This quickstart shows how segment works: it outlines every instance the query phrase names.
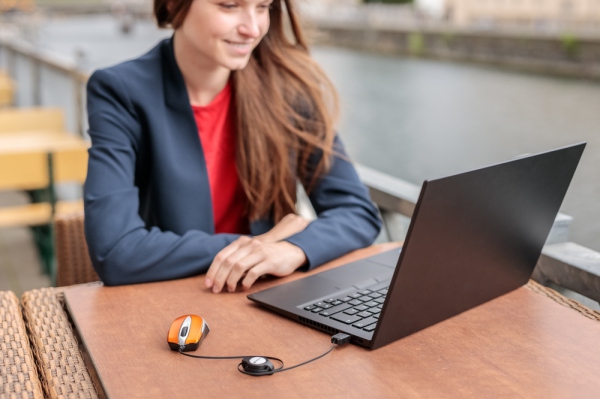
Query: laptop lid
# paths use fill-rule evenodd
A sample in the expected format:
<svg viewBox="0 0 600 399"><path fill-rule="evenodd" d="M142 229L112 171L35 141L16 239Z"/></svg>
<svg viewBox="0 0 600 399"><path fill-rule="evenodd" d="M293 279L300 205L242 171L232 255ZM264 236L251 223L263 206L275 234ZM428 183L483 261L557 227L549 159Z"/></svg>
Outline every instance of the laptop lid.
<svg viewBox="0 0 600 399"><path fill-rule="evenodd" d="M430 326L513 290L526 283L533 271L585 147L585 142L559 149L525 157L467 172L424 182L392 280L375 329L367 338L363 331L356 334L328 318L303 312L302 306L314 291L323 297L329 283L338 276L342 279L348 276L344 269L353 269L350 274L355 276L361 261L250 295L249 298L275 311L322 330L348 332L354 337L353 342L375 349ZM332 295L343 290L342 284L331 284ZM366 269L376 269L368 257L363 264Z"/></svg>
<svg viewBox="0 0 600 399"><path fill-rule="evenodd" d="M465 311L524 285L530 278L563 200L585 147L585 142L456 175L424 182L383 310L372 340L372 349L382 346Z"/></svg>

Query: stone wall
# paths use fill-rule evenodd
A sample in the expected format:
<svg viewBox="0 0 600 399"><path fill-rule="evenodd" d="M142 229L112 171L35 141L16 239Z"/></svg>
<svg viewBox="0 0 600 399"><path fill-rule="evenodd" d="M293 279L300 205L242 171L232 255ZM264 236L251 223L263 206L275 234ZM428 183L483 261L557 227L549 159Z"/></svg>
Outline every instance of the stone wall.
<svg viewBox="0 0 600 399"><path fill-rule="evenodd" d="M572 35L552 36L541 36L461 31L455 29L441 30L430 29L424 30L410 30L383 28L378 29L358 26L331 25L319 24L316 28L318 33L315 37L317 43L336 45L372 51L405 55L430 57L434 58L480 62L538 72L595 79L600 79L600 39L583 38Z"/></svg>

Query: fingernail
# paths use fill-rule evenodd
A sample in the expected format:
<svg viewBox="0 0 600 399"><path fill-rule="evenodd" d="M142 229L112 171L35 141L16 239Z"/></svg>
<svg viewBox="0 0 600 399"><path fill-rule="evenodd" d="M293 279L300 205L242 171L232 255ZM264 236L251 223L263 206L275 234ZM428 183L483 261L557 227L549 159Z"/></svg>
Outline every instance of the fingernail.
<svg viewBox="0 0 600 399"><path fill-rule="evenodd" d="M205 286L208 288L212 287L212 283L213 284L211 279L207 278L205 280Z"/></svg>
<svg viewBox="0 0 600 399"><path fill-rule="evenodd" d="M218 293L219 291L218 287L217 286L213 286L213 290L212 288L213 293Z"/></svg>

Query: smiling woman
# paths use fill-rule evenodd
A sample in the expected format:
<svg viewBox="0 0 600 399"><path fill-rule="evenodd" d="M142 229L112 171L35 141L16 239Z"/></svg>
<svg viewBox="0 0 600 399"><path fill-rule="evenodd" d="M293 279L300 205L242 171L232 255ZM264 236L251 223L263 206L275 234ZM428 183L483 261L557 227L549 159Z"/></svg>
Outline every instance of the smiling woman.
<svg viewBox="0 0 600 399"><path fill-rule="evenodd" d="M380 229L379 216L334 131L338 102L332 84L309 55L291 0L155 0L155 16L160 27L172 27L175 34L141 57L94 73L88 82L88 115L92 145L85 191L86 235L93 263L101 279L109 285L179 278L206 272L205 286L215 292L248 288L263 274L284 276L301 267L309 269L372 242ZM318 216L312 223L295 214L297 180L306 188ZM284 34L288 23L292 35Z"/></svg>
<svg viewBox="0 0 600 399"><path fill-rule="evenodd" d="M268 31L270 23L269 12L271 1L236 1L210 0L208 1L192 1L187 11L186 17L179 25L175 25L177 38L175 50L177 59L180 66L186 65L191 69L198 68L217 71L221 74L228 76L230 71L243 69L248 63L251 53ZM204 82L197 82L202 86Z"/></svg>

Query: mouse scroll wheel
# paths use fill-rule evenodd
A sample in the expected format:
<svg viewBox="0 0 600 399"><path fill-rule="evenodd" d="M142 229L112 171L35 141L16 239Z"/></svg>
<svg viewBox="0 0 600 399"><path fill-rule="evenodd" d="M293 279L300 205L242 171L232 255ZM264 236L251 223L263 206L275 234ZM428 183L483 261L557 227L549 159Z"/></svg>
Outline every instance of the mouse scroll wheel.
<svg viewBox="0 0 600 399"><path fill-rule="evenodd" d="M188 331L188 327L186 326L181 329L180 335L181 337L185 337L187 335Z"/></svg>

